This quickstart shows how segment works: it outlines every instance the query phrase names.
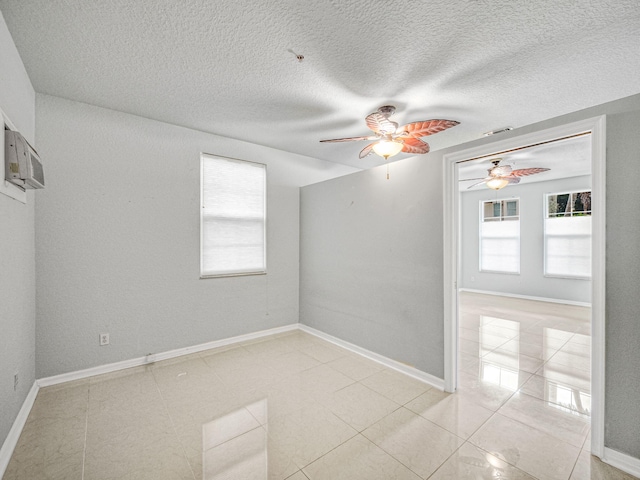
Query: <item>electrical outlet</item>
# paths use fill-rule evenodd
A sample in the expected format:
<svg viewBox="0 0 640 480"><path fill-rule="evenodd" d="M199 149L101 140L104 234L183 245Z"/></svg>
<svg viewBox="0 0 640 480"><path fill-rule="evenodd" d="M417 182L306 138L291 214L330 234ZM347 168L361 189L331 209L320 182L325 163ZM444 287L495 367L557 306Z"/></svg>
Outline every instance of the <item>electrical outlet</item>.
<svg viewBox="0 0 640 480"><path fill-rule="evenodd" d="M104 346L109 345L110 341L109 337L109 333L101 333L99 336L99 344L100 346Z"/></svg>
<svg viewBox="0 0 640 480"><path fill-rule="evenodd" d="M19 376L17 372L15 375L14 373L14 391L17 391L17 389L19 382Z"/></svg>

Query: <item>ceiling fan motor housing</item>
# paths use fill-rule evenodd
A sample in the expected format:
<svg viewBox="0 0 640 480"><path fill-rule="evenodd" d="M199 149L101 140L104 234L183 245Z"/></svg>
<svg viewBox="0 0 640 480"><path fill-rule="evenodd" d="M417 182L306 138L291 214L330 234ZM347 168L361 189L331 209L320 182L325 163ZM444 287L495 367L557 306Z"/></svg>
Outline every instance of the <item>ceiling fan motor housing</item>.
<svg viewBox="0 0 640 480"><path fill-rule="evenodd" d="M378 112L385 116L385 117L389 117L395 113L396 107L391 105L386 105L378 108Z"/></svg>

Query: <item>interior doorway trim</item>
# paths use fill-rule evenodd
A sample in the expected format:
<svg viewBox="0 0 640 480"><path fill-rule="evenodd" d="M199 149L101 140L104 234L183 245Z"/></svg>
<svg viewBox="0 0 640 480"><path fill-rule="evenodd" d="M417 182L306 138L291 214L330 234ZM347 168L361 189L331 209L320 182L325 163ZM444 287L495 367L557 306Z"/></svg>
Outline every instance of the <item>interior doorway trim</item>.
<svg viewBox="0 0 640 480"><path fill-rule="evenodd" d="M445 391L453 392L457 389L458 323L458 289L460 244L459 240L460 218L459 212L458 163L477 157L498 154L503 151L583 133L590 133L592 154L591 174L592 178L592 309L591 389L592 401L591 426L591 453L599 457L604 456L605 366L605 247L606 233L605 229L606 163L606 116L596 117L502 140L443 155L444 247L444 377Z"/></svg>

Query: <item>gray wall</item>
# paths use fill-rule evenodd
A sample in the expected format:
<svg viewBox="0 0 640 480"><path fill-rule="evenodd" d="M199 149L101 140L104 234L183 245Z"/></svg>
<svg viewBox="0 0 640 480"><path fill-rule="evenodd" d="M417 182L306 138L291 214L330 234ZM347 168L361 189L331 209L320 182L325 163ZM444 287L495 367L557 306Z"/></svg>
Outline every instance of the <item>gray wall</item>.
<svg viewBox="0 0 640 480"><path fill-rule="evenodd" d="M39 378L281 326L298 323L299 225L299 186L354 171L355 169L87 105L41 94L37 96L37 137L41 155L47 160L47 188L42 193L36 209L37 302L36 371ZM200 151L266 163L268 179L268 275L199 280ZM98 334L110 332L111 346L98 347Z"/></svg>
<svg viewBox="0 0 640 480"><path fill-rule="evenodd" d="M0 445L2 445L35 379L35 263L34 240L34 198L41 193L28 192L26 205L0 193L0 289L2 296L0 303ZM35 94L20 58L2 16L0 14L0 106L6 115L30 142L34 142L35 114ZM19 376L18 388L14 392L14 376L17 372Z"/></svg>
<svg viewBox="0 0 640 480"><path fill-rule="evenodd" d="M606 327L606 409L605 437L607 446L640 458L640 316L640 196L637 192L640 175L640 107L635 111L622 114L607 116L607 200Z"/></svg>
<svg viewBox="0 0 640 480"><path fill-rule="evenodd" d="M302 323L439 377L443 377L443 342L442 175L441 162L414 158L391 164L390 179L386 179L385 167L368 170L303 188L301 198L301 291L300 318Z"/></svg>
<svg viewBox="0 0 640 480"><path fill-rule="evenodd" d="M392 178L385 184L383 167L306 187L302 190L301 273L301 322L330 334L398 360L404 360L433 375L442 377L443 313L442 278L442 156L447 153L490 143L496 139L485 138L459 146L391 164ZM640 94L511 131L500 136L501 140L607 113L607 167L606 390L605 445L640 459L640 410L637 405L640 394L640 333L638 285L640 281L640 261L637 254L640 249L640 197L634 194L640 174ZM356 215L349 210L355 207L359 210ZM412 174L394 175L396 171ZM321 248L326 243L332 247Z"/></svg>
<svg viewBox="0 0 640 480"><path fill-rule="evenodd" d="M591 284L590 280L544 277L544 194L567 191L588 190L592 187L590 175L549 181L528 183L508 187L498 192L486 189L463 192L460 200L461 254L459 286L464 288L584 303L591 303ZM479 272L479 202L508 198L519 198L520 210L520 271L519 275Z"/></svg>

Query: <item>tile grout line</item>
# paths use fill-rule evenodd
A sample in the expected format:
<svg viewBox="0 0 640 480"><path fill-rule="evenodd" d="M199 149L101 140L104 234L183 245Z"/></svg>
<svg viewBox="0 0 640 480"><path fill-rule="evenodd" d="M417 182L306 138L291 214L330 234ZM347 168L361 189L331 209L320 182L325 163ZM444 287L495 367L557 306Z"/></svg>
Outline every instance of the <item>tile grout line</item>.
<svg viewBox="0 0 640 480"><path fill-rule="evenodd" d="M586 436L584 441L583 442L573 467L569 476L570 480L580 460L580 456L581 456L584 450L585 445L589 437L590 429L589 432ZM591 454L589 451L589 456L591 456Z"/></svg>
<svg viewBox="0 0 640 480"><path fill-rule="evenodd" d="M186 451L178 434L176 426L173 418L169 411L168 407L158 383L155 373L153 368L150 368L152 377L154 381L154 384L162 402L163 406L170 421L172 426L175 437L182 452L185 460L194 479L197 480L193 467L187 456Z"/></svg>
<svg viewBox="0 0 640 480"><path fill-rule="evenodd" d="M420 474L404 463L382 447L365 436L361 434L366 440L370 442L385 453L386 454L413 473L420 478L423 478Z"/></svg>
<svg viewBox="0 0 640 480"><path fill-rule="evenodd" d="M497 456L472 442L471 441L471 437L474 435L494 417L498 414L498 411L503 406L501 405L498 410L493 412L493 414L471 435L464 441L475 448L494 456L495 456L510 466L517 469L517 470L525 473L525 474L537 479L538 477L527 471L511 463L505 459ZM500 414L502 416L506 418L504 415Z"/></svg>
<svg viewBox="0 0 640 480"><path fill-rule="evenodd" d="M462 444L458 447L440 464L426 479L432 478L449 459L458 452L467 441L465 439Z"/></svg>
<svg viewBox="0 0 640 480"><path fill-rule="evenodd" d="M537 431L547 435L562 443L567 445L578 450L578 454L576 460L577 461L582 450L582 447L576 447L568 442L564 440L559 439L553 435L552 435L537 428L527 424L517 419L512 418L500 413L497 410L495 413L500 415L505 418ZM526 472L530 475L534 475L533 474Z"/></svg>
<svg viewBox="0 0 640 480"><path fill-rule="evenodd" d="M372 440L363 434L364 431L388 417L392 415L400 409L405 409L415 415L423 419L429 423L462 440L462 444L455 449L445 460L431 473L427 479L434 475L439 468L464 445L467 441L458 435L435 423L410 409L406 405L422 395L422 393L399 407L368 427L362 430L359 434L399 463L419 477L423 478L420 474L407 465L399 459Z"/></svg>
<svg viewBox="0 0 640 480"><path fill-rule="evenodd" d="M577 448L581 451L588 436L588 432L583 442L581 447L577 447L566 440L558 437L555 433L555 428L553 433L550 433L535 426L527 424L523 421L508 415L501 413L500 411L516 394L520 394L525 395L539 401L544 402L546 401L537 398L526 393L519 391L522 389L518 389L503 403L500 406L495 412L497 414L499 413L501 416L519 423L551 437L572 447ZM591 426L591 420L590 416L588 417L589 423L589 430ZM585 415L579 413L580 417L584 417Z"/></svg>
<svg viewBox="0 0 640 480"><path fill-rule="evenodd" d="M304 466L298 469L308 478L306 474L303 469L308 467L331 453L332 452L358 436L361 436L368 441L371 441L365 437L362 433L355 430L349 425L356 433L338 445L330 449L330 450L311 461Z"/></svg>
<svg viewBox="0 0 640 480"><path fill-rule="evenodd" d="M362 434L362 432L371 426L392 414L401 408L405 408L404 405L399 404L395 401L371 389L365 385L359 380L354 380L354 382L336 391L339 391L352 385L359 384L384 397L396 404L398 407L377 421L361 430L358 430L335 414L331 409L323 405L332 415L355 431L355 434L339 444L332 448L328 451L310 462L303 467L300 467L300 471L308 478L303 469L316 462L335 450L358 436L360 436L377 447L406 468L413 472L412 470L372 441ZM330 362L328 362L323 364L328 366L337 372L342 373L326 364ZM367 378L380 372L376 372L364 378ZM346 376L351 379L353 378Z"/></svg>
<svg viewBox="0 0 640 480"><path fill-rule="evenodd" d="M87 387L87 397L85 419L85 435L83 448L82 465L82 471L81 476L82 480L84 480L85 476L85 470L86 456L88 433L88 424L90 396L90 387L92 383L88 382Z"/></svg>
<svg viewBox="0 0 640 480"><path fill-rule="evenodd" d="M399 407L404 408L418 416L422 418L426 421L437 427L442 429L448 433L462 440L463 440L462 444L455 449L430 475L425 478L429 478L454 454L459 450L459 449L466 441L457 435L452 433L427 419L424 418L404 406ZM420 478L424 478L421 475L392 454L376 443L361 433L362 436L377 447L399 463L404 466L410 471ZM392 414L392 413L383 418L385 418Z"/></svg>
<svg viewBox="0 0 640 480"><path fill-rule="evenodd" d="M582 452L582 449L581 449L578 454L570 473L568 477L570 480L575 470L577 465L580 460L580 456Z"/></svg>
<svg viewBox="0 0 640 480"><path fill-rule="evenodd" d="M437 424L410 409L405 406L408 410L414 413L420 417L454 435L462 440L462 444L451 453L427 478L428 479L434 476L439 469L463 447L465 443L467 443L475 448L482 450L483 452L487 451L473 444L468 440L474 435L495 416L498 411L504 404L504 403L496 410L491 410L487 408L489 410L492 412L490 416L475 429L467 438L463 438L456 433L449 430L448 429ZM470 400L473 404L481 407L485 408L484 406ZM508 462L504 462L515 468L518 468L514 465L512 465ZM506 403L515 393L515 392L504 402ZM458 392L450 394L455 396Z"/></svg>

